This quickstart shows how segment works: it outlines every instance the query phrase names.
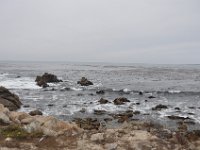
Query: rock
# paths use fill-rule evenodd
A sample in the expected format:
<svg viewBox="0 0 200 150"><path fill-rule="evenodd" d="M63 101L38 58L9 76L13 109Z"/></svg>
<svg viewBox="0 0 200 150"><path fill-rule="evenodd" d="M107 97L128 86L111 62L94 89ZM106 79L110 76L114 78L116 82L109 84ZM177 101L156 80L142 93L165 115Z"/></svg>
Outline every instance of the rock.
<svg viewBox="0 0 200 150"><path fill-rule="evenodd" d="M19 97L15 94L11 93L9 90L4 87L0 87L0 104L2 104L10 110L12 111L15 110L19 109L22 104L19 99Z"/></svg>
<svg viewBox="0 0 200 150"><path fill-rule="evenodd" d="M77 82L77 84L80 84L82 86L86 86L93 85L93 83L86 78L84 77L82 77L80 81Z"/></svg>
<svg viewBox="0 0 200 150"><path fill-rule="evenodd" d="M169 119L174 120L182 120L191 119L188 117L184 117L172 115L171 116L167 116Z"/></svg>
<svg viewBox="0 0 200 150"><path fill-rule="evenodd" d="M94 142L100 142L104 140L104 133L98 133L91 135L91 136L90 140Z"/></svg>
<svg viewBox="0 0 200 150"><path fill-rule="evenodd" d="M79 112L84 113L86 112L86 108L82 108Z"/></svg>
<svg viewBox="0 0 200 150"><path fill-rule="evenodd" d="M38 110L35 110L28 113L32 116L39 115L43 115L43 113L42 112Z"/></svg>
<svg viewBox="0 0 200 150"><path fill-rule="evenodd" d="M105 91L103 90L100 90L96 91L96 94L105 94Z"/></svg>
<svg viewBox="0 0 200 150"><path fill-rule="evenodd" d="M117 148L117 143L108 143L104 145L104 148L107 150L116 150Z"/></svg>
<svg viewBox="0 0 200 150"><path fill-rule="evenodd" d="M78 127L85 129L83 130L98 130L100 126L100 122L96 119L92 118L83 118L85 119L81 118L76 118L74 119L75 123L79 126Z"/></svg>
<svg viewBox="0 0 200 150"><path fill-rule="evenodd" d="M151 109L153 110L160 111L163 109L165 109L169 108L165 105L160 104L155 107Z"/></svg>
<svg viewBox="0 0 200 150"><path fill-rule="evenodd" d="M180 111L181 109L179 107L175 107L174 109Z"/></svg>
<svg viewBox="0 0 200 150"><path fill-rule="evenodd" d="M118 119L119 124L120 123L123 123L124 121L128 121L130 117L131 118L132 118L134 113L132 110L127 110L126 112L118 114L112 114L111 116L116 119Z"/></svg>
<svg viewBox="0 0 200 150"><path fill-rule="evenodd" d="M101 98L98 102L101 104L105 104L109 103L109 101L105 99Z"/></svg>
<svg viewBox="0 0 200 150"><path fill-rule="evenodd" d="M133 114L138 115L140 114L140 111L134 111Z"/></svg>
<svg viewBox="0 0 200 150"><path fill-rule="evenodd" d="M54 74L45 73L41 76L37 76L35 82L37 82L37 85L46 88L44 87L48 87L48 86L47 82L48 83L62 82L62 80L60 80L56 77L58 76L52 75Z"/></svg>
<svg viewBox="0 0 200 150"><path fill-rule="evenodd" d="M5 113L1 112L0 113L0 125L6 125L11 123L10 119L9 118Z"/></svg>
<svg viewBox="0 0 200 150"><path fill-rule="evenodd" d="M23 105L24 108L29 108L31 106L27 104L28 105Z"/></svg>
<svg viewBox="0 0 200 150"><path fill-rule="evenodd" d="M49 104L46 106L52 107L55 105L53 104Z"/></svg>
<svg viewBox="0 0 200 150"><path fill-rule="evenodd" d="M195 109L197 107L191 106L187 108L191 109Z"/></svg>
<svg viewBox="0 0 200 150"><path fill-rule="evenodd" d="M150 99L156 98L157 97L150 95L152 96L147 97Z"/></svg>
<svg viewBox="0 0 200 150"><path fill-rule="evenodd" d="M121 105L125 103L126 102L130 102L127 98L121 97L119 98L117 98L113 101L115 105Z"/></svg>
<svg viewBox="0 0 200 150"><path fill-rule="evenodd" d="M102 115L106 113L106 111L104 110L94 110L94 114L97 115Z"/></svg>

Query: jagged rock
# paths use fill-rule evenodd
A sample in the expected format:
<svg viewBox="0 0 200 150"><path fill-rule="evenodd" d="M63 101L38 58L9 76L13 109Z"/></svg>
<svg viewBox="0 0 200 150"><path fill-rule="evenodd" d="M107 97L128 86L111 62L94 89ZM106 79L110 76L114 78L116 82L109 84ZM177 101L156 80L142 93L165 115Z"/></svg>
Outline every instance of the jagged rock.
<svg viewBox="0 0 200 150"><path fill-rule="evenodd" d="M60 80L56 77L58 76L52 75L54 74L45 73L41 76L37 76L35 82L37 82L37 85L43 87L44 88L50 86L46 83L48 83L62 82L62 80Z"/></svg>
<svg viewBox="0 0 200 150"><path fill-rule="evenodd" d="M150 95L152 96L147 97L150 99L156 98L157 97Z"/></svg>
<svg viewBox="0 0 200 150"><path fill-rule="evenodd" d="M19 109L22 104L19 99L19 97L15 94L11 93L9 90L4 87L1 86L0 89L0 104L2 104L10 110L12 111L15 110Z"/></svg>
<svg viewBox="0 0 200 150"><path fill-rule="evenodd" d="M121 105L125 103L126 102L130 102L127 98L121 97L119 98L117 98L113 101L115 105Z"/></svg>
<svg viewBox="0 0 200 150"><path fill-rule="evenodd" d="M98 102L101 104L105 104L110 102L109 101L105 99L101 98Z"/></svg>
<svg viewBox="0 0 200 150"><path fill-rule="evenodd" d="M84 77L82 77L80 81L77 82L77 84L80 84L82 86L86 86L93 85L93 83L86 78Z"/></svg>
<svg viewBox="0 0 200 150"><path fill-rule="evenodd" d="M188 117L184 117L172 115L171 116L167 116L169 119L174 120L182 120L191 119Z"/></svg>
<svg viewBox="0 0 200 150"><path fill-rule="evenodd" d="M39 115L43 115L43 113L42 112L38 110L35 110L28 113L32 116Z"/></svg>
<svg viewBox="0 0 200 150"><path fill-rule="evenodd" d="M168 107L165 105L160 104L151 109L154 110L159 111L163 109L167 109Z"/></svg>

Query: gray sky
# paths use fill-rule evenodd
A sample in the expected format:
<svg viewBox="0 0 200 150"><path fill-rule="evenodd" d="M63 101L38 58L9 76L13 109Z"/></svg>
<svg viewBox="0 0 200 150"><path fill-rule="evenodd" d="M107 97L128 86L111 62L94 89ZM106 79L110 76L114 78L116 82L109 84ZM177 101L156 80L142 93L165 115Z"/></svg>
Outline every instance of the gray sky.
<svg viewBox="0 0 200 150"><path fill-rule="evenodd" d="M140 63L200 63L200 0L110 0L0 0L0 60L15 60L48 61L64 61L99 62L117 62Z"/></svg>

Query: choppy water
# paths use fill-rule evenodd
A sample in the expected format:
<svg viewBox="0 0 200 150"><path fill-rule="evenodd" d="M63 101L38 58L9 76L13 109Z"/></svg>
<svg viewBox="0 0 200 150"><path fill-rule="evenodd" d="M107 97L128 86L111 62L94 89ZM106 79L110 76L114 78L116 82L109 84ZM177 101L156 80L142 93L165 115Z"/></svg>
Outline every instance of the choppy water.
<svg viewBox="0 0 200 150"><path fill-rule="evenodd" d="M78 63L46 63L14 62L0 62L0 85L4 86L19 95L23 104L27 104L31 106L27 108L22 107L20 111L24 111L28 112L36 108L42 110L45 115L53 115L65 120L69 120L78 116L92 116L94 108L95 109L105 110L109 112L117 112L129 110L137 110L142 113L133 117L146 120L153 119L167 126L174 125L173 121L167 119L167 115L176 115L189 117L198 124L191 126L199 129L200 117L200 65L155 65L133 64L112 64ZM50 87L46 89L42 89L35 84L35 78L37 75L41 75L45 72L52 73L58 76L58 78L63 80L64 82L56 84L50 84ZM117 106L112 103L100 105L97 101L102 97L111 101L118 97L123 97L121 96L128 98L131 102L121 106ZM77 81L83 76L86 77L95 84L93 86L83 87L77 85ZM167 105L169 109L158 111L152 111L152 108L159 104ZM97 95L95 91L102 89L106 91L104 95ZM156 99L148 99L148 95L155 95ZM79 112L83 108L87 110L85 114ZM137 93L140 91L146 92L142 96ZM175 107L180 107L180 111L175 110ZM54 106L48 106L48 104L53 104ZM70 88L70 90L65 90L65 88ZM149 100L146 103L145 100Z"/></svg>

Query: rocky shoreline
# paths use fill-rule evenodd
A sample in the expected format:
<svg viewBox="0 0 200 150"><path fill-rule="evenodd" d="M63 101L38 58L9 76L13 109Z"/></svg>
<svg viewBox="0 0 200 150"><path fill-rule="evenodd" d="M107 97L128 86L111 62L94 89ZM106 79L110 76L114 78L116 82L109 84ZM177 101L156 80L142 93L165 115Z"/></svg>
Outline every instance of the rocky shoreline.
<svg viewBox="0 0 200 150"><path fill-rule="evenodd" d="M172 120L180 120L176 131L169 130L161 125L147 121L142 121L134 120L133 116L140 114L140 111L136 111L128 110L124 112L112 113L108 113L104 110L94 109L94 115L99 116L106 115L110 117L102 117L104 122L95 117L81 118L74 118L72 122L67 121L63 121L51 116L43 116L42 112L38 110L35 110L28 113L15 111L22 105L19 97L4 87L0 87L0 149L10 150L33 149L53 149L51 150L60 149L85 150L119 150L125 150L129 149L142 150L173 150L171 149L180 150L184 149L189 150L196 150L200 149L200 131L198 130L189 131L187 120L191 118L186 118L172 115L167 117ZM46 73L41 76L37 76L36 80L36 84L44 88L49 87L48 83L61 82L55 75ZM126 97L117 97L112 102L102 97L98 102L101 104L113 103L113 105L123 105L130 102ZM84 77L76 83L85 86L91 86L93 83ZM161 111L169 107L165 105L159 104L152 108L152 111ZM109 123L116 120L118 126L108 126L103 123ZM105 91L101 90L95 92L96 94L101 95L105 94ZM152 99L156 98L152 94L147 98ZM79 112L85 113L84 108ZM139 94L144 95L141 91Z"/></svg>

